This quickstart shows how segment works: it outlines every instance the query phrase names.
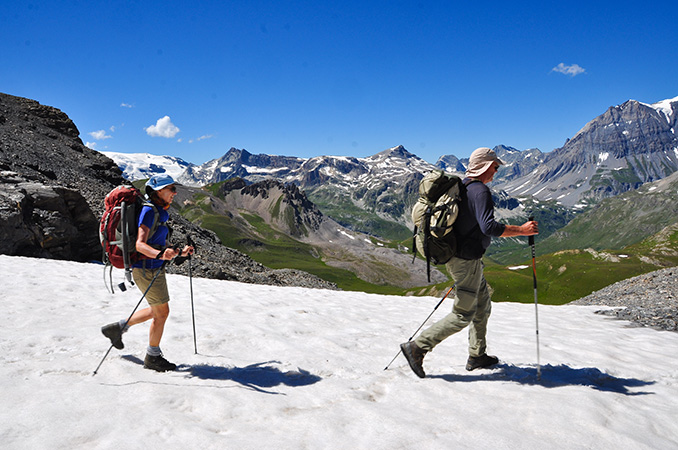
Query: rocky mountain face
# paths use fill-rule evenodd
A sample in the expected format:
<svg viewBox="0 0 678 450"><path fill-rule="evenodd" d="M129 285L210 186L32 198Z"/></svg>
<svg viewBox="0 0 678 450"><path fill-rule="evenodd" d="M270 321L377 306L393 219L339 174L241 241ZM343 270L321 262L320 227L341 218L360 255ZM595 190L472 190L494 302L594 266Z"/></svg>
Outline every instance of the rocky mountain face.
<svg viewBox="0 0 678 450"><path fill-rule="evenodd" d="M493 148L499 158L505 163L499 169L493 180L495 186L508 181L527 175L531 173L544 162L545 156L540 150L535 148L521 151L511 147L500 145Z"/></svg>
<svg viewBox="0 0 678 450"><path fill-rule="evenodd" d="M209 161L199 166L193 165L187 168L177 181L188 186L202 186L219 182L236 177L246 179L251 182L255 182L269 178L284 179L289 173L298 169L304 162L303 158L265 155L254 155L244 150L231 148L223 157Z"/></svg>
<svg viewBox="0 0 678 450"><path fill-rule="evenodd" d="M678 135L675 127L678 116L678 98L650 105L631 100L610 109L590 122L562 147L548 154L542 163L531 173L500 183L496 186L516 197L533 196L541 200L555 200L567 206L595 203L606 197L611 197L638 187L643 183L663 178L678 170Z"/></svg>
<svg viewBox="0 0 678 450"><path fill-rule="evenodd" d="M247 185L242 179L235 179L222 188L222 193L230 211L246 210L255 213L267 223L282 231L286 234L295 238L306 237L310 234L317 231L324 219L323 215L319 210L295 184L284 184L278 181L270 179ZM238 189L233 187L241 184L237 180L241 180L242 184Z"/></svg>
<svg viewBox="0 0 678 450"><path fill-rule="evenodd" d="M116 184L122 181L120 170L112 160L84 146L74 123L60 110L29 100L0 93L0 228L3 238L0 242L0 252L5 254L79 260L101 259L101 253L98 235L98 218L91 212L98 209L105 194Z"/></svg>
<svg viewBox="0 0 678 450"><path fill-rule="evenodd" d="M5 254L81 261L100 260L102 256L98 233L99 220L105 195L116 186L127 182L115 162L106 156L83 145L77 128L65 113L53 107L42 105L35 101L0 93L0 236L0 253ZM238 251L222 246L214 233L196 226L170 209L176 242L186 242L186 236L191 236L199 248L192 265L193 275L263 284L332 288L336 286L304 272L293 270L270 270ZM187 263L180 266L170 265L168 271L188 274Z"/></svg>
<svg viewBox="0 0 678 450"><path fill-rule="evenodd" d="M468 158L461 159L461 160L454 155L442 155L435 164L434 166L447 172L455 172L464 173L468 165Z"/></svg>
<svg viewBox="0 0 678 450"><path fill-rule="evenodd" d="M309 196L313 201L322 205L343 204L368 212L380 219L398 223L410 229L412 225L410 213L412 206L417 199L419 182L425 173L433 169L432 165L412 154L400 145L366 158L313 158L306 162L306 185L300 185L309 192ZM369 223L357 224L356 228L370 234ZM351 215L350 207L346 214Z"/></svg>

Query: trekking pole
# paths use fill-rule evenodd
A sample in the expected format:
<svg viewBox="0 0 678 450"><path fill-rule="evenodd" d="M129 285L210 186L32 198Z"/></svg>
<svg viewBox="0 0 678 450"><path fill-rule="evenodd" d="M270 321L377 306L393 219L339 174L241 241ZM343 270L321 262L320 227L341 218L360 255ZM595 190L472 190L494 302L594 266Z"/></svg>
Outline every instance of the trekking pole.
<svg viewBox="0 0 678 450"><path fill-rule="evenodd" d="M528 242L531 247L533 274L534 301L535 305L535 316L536 338L537 362L537 378L540 379L541 375L540 357L539 334L538 305L537 286L536 265L535 242L534 235L530 235L528 238ZM527 219L530 221L534 221L534 217L531 216Z"/></svg>
<svg viewBox="0 0 678 450"><path fill-rule="evenodd" d="M194 354L198 354L197 349L196 327L195 324L194 301L193 295L192 274L192 255L189 254L188 258L189 268L189 279L190 291L191 303L192 323L193 327L194 347ZM190 246L193 246L195 249L195 244L191 238L191 237L187 235L187 240Z"/></svg>
<svg viewBox="0 0 678 450"><path fill-rule="evenodd" d="M156 279L167 263L166 260L153 277L147 288L144 292L142 296L132 312L129 316L122 328L123 330L127 326L133 315L139 307L142 301L143 301ZM94 377L112 349L114 344L111 344L107 351L101 360L99 364L92 374Z"/></svg>
<svg viewBox="0 0 678 450"><path fill-rule="evenodd" d="M444 295L429 315L421 324L418 329L414 332L407 342L410 342L419 331L435 312L438 308L443 302L454 288L456 284L455 282L450 288ZM403 350L399 350L388 365L383 370L387 370Z"/></svg>

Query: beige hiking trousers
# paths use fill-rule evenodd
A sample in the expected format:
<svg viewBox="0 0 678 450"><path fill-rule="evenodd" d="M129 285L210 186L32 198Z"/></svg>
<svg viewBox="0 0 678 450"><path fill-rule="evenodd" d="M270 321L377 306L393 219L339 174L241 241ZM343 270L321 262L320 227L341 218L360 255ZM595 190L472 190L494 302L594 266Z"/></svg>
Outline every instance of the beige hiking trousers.
<svg viewBox="0 0 678 450"><path fill-rule="evenodd" d="M487 324L491 311L491 300L488 286L483 273L483 264L481 259L475 260L466 260L454 257L446 265L448 271L456 283L454 303L451 313L422 332L415 340L416 345L424 350L429 351L449 336L469 327L469 356L482 356L486 351L487 346L486 339Z"/></svg>

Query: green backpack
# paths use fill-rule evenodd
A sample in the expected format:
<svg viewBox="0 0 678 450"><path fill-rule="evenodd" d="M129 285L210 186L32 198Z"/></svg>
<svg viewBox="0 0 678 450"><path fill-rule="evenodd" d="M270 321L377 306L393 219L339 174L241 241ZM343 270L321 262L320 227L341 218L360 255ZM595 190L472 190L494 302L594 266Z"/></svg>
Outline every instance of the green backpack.
<svg viewBox="0 0 678 450"><path fill-rule="evenodd" d="M426 259L428 280L430 283L430 264L446 264L456 253L456 242L455 235L452 231L459 212L459 205L461 201L460 191L463 187L461 178L447 174L442 170L433 170L420 181L419 188L419 197L412 210L412 219L414 224L413 239L413 252L415 258L417 251Z"/></svg>

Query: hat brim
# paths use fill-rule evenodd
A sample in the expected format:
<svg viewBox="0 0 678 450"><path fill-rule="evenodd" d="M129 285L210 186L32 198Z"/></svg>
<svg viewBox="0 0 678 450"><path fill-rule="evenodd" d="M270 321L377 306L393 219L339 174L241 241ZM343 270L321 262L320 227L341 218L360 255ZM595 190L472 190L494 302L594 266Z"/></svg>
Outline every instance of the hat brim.
<svg viewBox="0 0 678 450"><path fill-rule="evenodd" d="M472 168L467 169L466 176L472 178L478 177L487 171L493 164L498 163L501 165L504 163L499 160L489 160L491 161L486 161L481 164L477 164Z"/></svg>
<svg viewBox="0 0 678 450"><path fill-rule="evenodd" d="M156 191L158 191L165 188L173 185L177 183L164 183L166 184L162 184L155 186L148 186L152 189Z"/></svg>

